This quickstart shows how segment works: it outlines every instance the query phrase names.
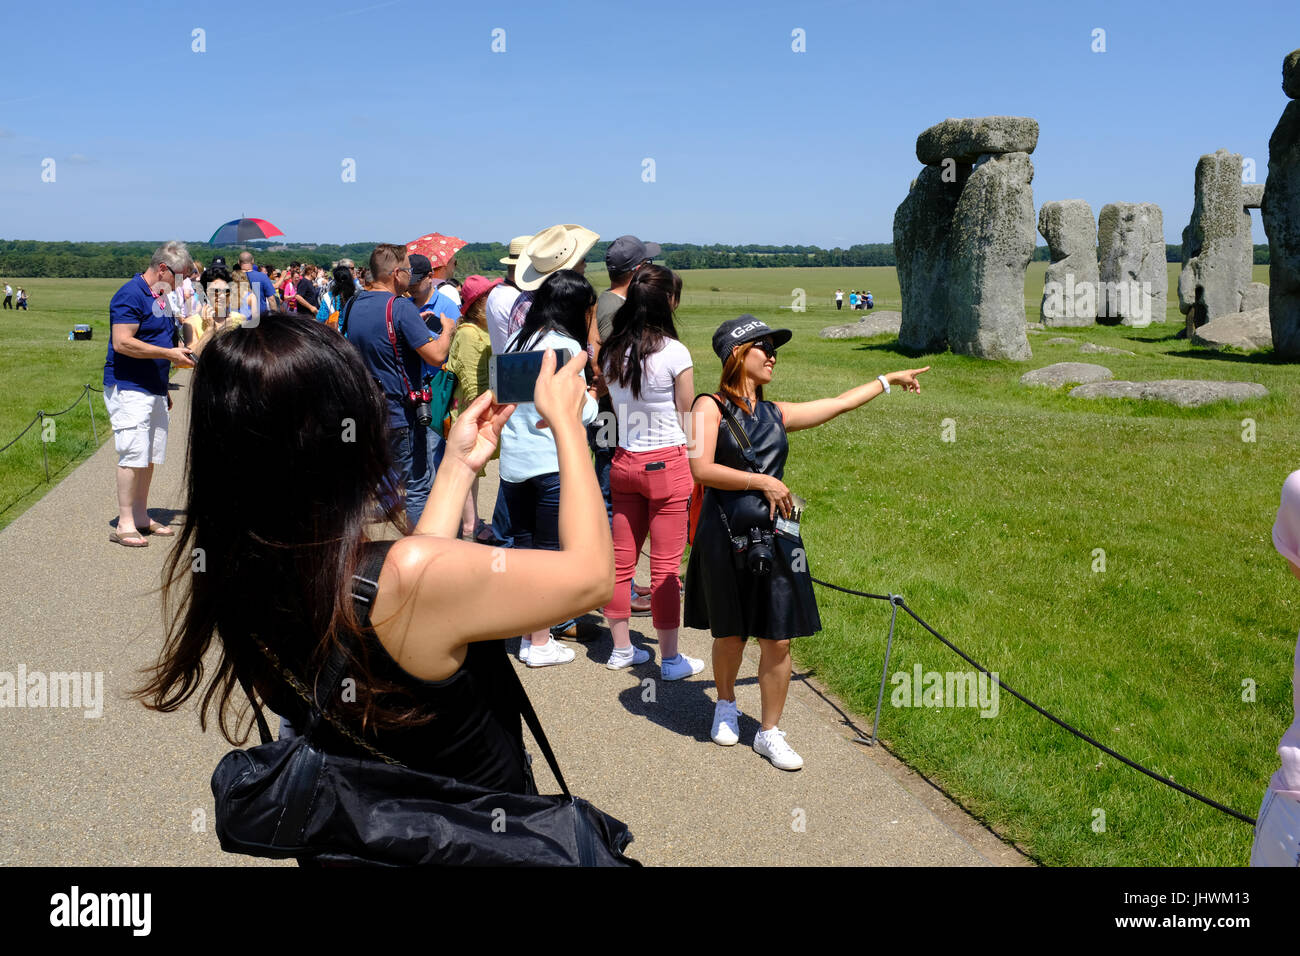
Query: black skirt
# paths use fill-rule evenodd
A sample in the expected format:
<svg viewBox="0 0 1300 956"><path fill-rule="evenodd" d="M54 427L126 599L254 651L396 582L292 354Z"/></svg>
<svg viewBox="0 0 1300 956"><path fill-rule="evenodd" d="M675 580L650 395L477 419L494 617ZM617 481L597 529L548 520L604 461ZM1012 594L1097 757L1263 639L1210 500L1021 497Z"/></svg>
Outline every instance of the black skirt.
<svg viewBox="0 0 1300 956"><path fill-rule="evenodd" d="M735 534L744 534L752 525L771 531L767 502L762 494L722 492L706 488L685 581L684 622L687 627L709 630L714 638L738 636L782 640L812 635L822 628L813 590L807 555L802 541L777 534L773 539L774 558L770 574L758 577L734 565L731 542L719 511L720 500L726 509L728 523Z"/></svg>

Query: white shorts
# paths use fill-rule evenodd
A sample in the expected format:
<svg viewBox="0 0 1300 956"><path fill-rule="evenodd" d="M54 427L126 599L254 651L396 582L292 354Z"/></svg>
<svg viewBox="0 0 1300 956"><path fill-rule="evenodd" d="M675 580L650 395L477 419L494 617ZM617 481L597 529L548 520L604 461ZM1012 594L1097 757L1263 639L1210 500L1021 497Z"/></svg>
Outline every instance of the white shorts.
<svg viewBox="0 0 1300 956"><path fill-rule="evenodd" d="M1285 867L1294 868L1300 866L1300 796L1291 791L1278 791L1270 787L1266 791L1258 817L1250 864L1254 867Z"/></svg>
<svg viewBox="0 0 1300 956"><path fill-rule="evenodd" d="M113 429L120 467L145 468L152 464L162 464L164 460L169 416L166 397L131 389L123 389L117 386L109 386L104 389L104 399Z"/></svg>

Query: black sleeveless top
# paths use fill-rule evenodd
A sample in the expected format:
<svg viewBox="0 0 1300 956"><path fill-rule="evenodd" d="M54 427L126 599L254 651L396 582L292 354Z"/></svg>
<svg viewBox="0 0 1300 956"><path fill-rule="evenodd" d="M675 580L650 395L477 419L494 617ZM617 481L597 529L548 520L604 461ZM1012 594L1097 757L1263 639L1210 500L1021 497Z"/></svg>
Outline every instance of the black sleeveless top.
<svg viewBox="0 0 1300 956"><path fill-rule="evenodd" d="M773 540L774 558L770 575L758 578L734 567L729 535L744 535L753 527L772 532L773 526L766 497L759 491L735 491L706 488L686 576L684 618L685 626L709 630L715 638L734 636L782 639L811 635L821 628L803 543L778 535ZM781 413L773 402L757 402L752 414L728 400L724 402L742 427L754 453L756 472L783 479L789 443ZM751 470L724 416L719 423L714 462L745 472ZM724 526L719 506L727 519Z"/></svg>
<svg viewBox="0 0 1300 956"><path fill-rule="evenodd" d="M470 642L462 668L450 677L439 681L426 681L410 675L393 660L369 626L368 608L363 620L369 666L375 678L397 685L402 690L381 698L386 705L411 706L435 716L418 727L367 733L364 739L381 752L413 768L424 770L498 792L533 793L523 745L520 713L517 701L517 676L508 670L512 667L501 640ZM272 709L289 719L300 733L308 720L307 704L286 685L282 685L269 703ZM324 721L317 732L322 748L334 753L361 756L369 755ZM380 549L385 557L393 542L369 542L366 549ZM358 723L348 719L349 728L360 736Z"/></svg>

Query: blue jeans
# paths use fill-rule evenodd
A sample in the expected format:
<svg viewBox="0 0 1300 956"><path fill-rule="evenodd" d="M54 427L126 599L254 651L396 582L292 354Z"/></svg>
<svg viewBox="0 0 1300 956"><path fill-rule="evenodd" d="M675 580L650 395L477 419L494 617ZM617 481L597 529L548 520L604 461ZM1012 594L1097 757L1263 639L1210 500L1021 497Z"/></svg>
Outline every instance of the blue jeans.
<svg viewBox="0 0 1300 956"><path fill-rule="evenodd" d="M433 450L430 438L432 433L426 428L404 426L399 428L390 426L389 439L398 488L405 488L405 508L408 521L413 530L422 515L432 484L434 468Z"/></svg>
<svg viewBox="0 0 1300 956"><path fill-rule="evenodd" d="M607 516L612 526L613 517L612 494L610 480L612 464L616 446L605 447L597 440L599 436L599 419L598 422L588 426L587 431L589 446L593 453L593 462L600 489L606 506Z"/></svg>
<svg viewBox="0 0 1300 956"><path fill-rule="evenodd" d="M559 472L536 476L517 483L502 480L500 484L508 514L515 547L548 550L559 550L558 519L560 488Z"/></svg>
<svg viewBox="0 0 1300 956"><path fill-rule="evenodd" d="M506 505L505 492L505 481L500 481L498 488L498 493L491 522L493 530L497 538L502 542L501 546L507 548L515 546L511 527L509 511Z"/></svg>

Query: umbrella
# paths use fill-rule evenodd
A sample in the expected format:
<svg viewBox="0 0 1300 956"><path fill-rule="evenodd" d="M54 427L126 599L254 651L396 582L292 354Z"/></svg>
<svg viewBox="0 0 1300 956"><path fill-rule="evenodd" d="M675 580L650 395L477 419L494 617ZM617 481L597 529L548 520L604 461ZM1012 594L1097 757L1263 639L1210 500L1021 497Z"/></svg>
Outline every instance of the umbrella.
<svg viewBox="0 0 1300 956"><path fill-rule="evenodd" d="M209 245L223 245L239 243L257 239L264 239L284 234L275 225L263 219L251 218L242 218L226 222L216 230L208 242Z"/></svg>
<svg viewBox="0 0 1300 956"><path fill-rule="evenodd" d="M446 263L456 252L467 244L464 240L451 236L446 236L434 231L406 244L407 254L419 254L427 256L431 261L433 267L436 268Z"/></svg>

